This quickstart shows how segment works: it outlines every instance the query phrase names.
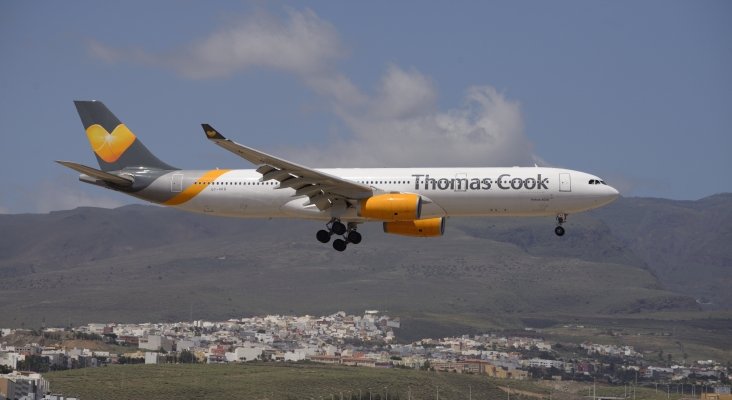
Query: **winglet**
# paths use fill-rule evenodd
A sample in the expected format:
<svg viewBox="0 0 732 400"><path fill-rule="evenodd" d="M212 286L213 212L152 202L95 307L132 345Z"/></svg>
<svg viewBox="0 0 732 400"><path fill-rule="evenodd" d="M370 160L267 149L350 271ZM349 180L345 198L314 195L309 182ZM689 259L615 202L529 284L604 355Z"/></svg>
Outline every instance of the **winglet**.
<svg viewBox="0 0 732 400"><path fill-rule="evenodd" d="M208 124L202 124L202 127L208 139L209 138L210 139L225 140L226 138L210 125Z"/></svg>

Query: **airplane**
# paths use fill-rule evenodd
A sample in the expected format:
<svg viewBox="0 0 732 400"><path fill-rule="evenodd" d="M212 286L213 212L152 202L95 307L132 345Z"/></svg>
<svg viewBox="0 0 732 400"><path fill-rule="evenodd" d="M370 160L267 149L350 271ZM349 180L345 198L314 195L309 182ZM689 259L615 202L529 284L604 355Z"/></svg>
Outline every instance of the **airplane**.
<svg viewBox="0 0 732 400"><path fill-rule="evenodd" d="M537 167L479 168L351 168L317 169L304 166L237 143L226 138L209 124L201 124L208 140L258 166L254 169L181 170L160 160L147 149L136 135L99 100L74 102L100 169L68 161L57 162L80 173L80 181L120 192L154 203L194 212L230 217L253 218L298 218L325 221L325 228L316 232L317 241L328 244L335 235L332 245L335 250L344 251L349 244L357 245L363 240L357 225L367 222L382 222L384 233L417 237L443 236L447 217L533 216L554 216L556 220L555 235L563 236L568 215L604 206L618 198L619 192L597 176L583 172L560 168Z"/></svg>

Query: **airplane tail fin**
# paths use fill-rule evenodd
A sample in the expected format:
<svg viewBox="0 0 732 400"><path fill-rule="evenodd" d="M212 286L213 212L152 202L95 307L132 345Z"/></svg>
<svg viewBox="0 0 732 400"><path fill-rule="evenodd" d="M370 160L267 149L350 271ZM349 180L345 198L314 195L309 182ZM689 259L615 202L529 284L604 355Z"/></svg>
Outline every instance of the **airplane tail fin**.
<svg viewBox="0 0 732 400"><path fill-rule="evenodd" d="M100 101L74 101L89 141L102 171L114 171L129 167L142 167L165 170L173 170L178 169L163 162L150 152L134 134Z"/></svg>

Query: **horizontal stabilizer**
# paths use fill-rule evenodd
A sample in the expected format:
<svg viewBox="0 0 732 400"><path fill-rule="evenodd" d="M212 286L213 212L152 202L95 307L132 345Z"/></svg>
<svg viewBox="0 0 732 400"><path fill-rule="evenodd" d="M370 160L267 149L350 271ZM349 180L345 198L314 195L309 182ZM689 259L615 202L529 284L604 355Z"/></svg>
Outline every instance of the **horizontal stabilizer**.
<svg viewBox="0 0 732 400"><path fill-rule="evenodd" d="M134 181L132 177L122 176L106 172L90 167L76 163L67 161L61 161L57 160L56 162L62 165L89 176L117 186L131 186Z"/></svg>

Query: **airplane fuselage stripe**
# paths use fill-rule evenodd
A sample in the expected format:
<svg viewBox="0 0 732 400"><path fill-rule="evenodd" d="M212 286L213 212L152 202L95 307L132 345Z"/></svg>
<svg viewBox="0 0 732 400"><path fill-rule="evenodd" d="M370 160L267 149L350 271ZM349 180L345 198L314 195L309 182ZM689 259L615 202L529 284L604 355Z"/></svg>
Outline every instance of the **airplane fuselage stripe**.
<svg viewBox="0 0 732 400"><path fill-rule="evenodd" d="M188 186L180 193L168 200L162 203L163 205L174 206L182 204L188 201L197 195L223 174L231 170L225 169L218 169L216 170L210 170L205 173L192 184Z"/></svg>

